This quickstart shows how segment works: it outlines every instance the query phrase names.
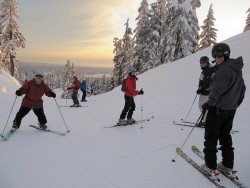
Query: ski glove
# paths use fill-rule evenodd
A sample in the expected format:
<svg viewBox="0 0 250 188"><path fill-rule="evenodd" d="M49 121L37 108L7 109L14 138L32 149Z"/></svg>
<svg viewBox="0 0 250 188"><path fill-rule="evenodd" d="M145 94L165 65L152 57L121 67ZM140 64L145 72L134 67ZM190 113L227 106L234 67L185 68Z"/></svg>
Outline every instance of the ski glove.
<svg viewBox="0 0 250 188"><path fill-rule="evenodd" d="M138 93L139 95L143 95L144 93L145 92L141 89Z"/></svg>
<svg viewBox="0 0 250 188"><path fill-rule="evenodd" d="M16 90L15 94L18 96L21 96L22 94L20 90Z"/></svg>
<svg viewBox="0 0 250 188"><path fill-rule="evenodd" d="M201 94L201 90L199 88L196 92L198 95Z"/></svg>
<svg viewBox="0 0 250 188"><path fill-rule="evenodd" d="M70 90L72 88L68 87L67 90Z"/></svg>
<svg viewBox="0 0 250 188"><path fill-rule="evenodd" d="M56 98L56 94L53 92L51 92L50 95L51 97Z"/></svg>
<svg viewBox="0 0 250 188"><path fill-rule="evenodd" d="M204 103L202 106L203 111L211 110L214 109L214 106L210 106L208 103Z"/></svg>

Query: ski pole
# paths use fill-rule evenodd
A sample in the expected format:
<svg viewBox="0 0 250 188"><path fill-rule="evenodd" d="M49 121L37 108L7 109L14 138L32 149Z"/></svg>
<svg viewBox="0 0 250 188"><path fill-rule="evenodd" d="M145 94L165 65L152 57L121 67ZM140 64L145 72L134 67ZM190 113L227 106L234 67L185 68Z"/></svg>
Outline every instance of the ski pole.
<svg viewBox="0 0 250 188"><path fill-rule="evenodd" d="M198 94L197 93L192 103L187 115L185 118L184 124L186 124L186 122L188 118L192 108L194 104ZM183 130L183 129L184 128L180 129Z"/></svg>
<svg viewBox="0 0 250 188"><path fill-rule="evenodd" d="M67 125L64 119L60 109L57 102L55 98L54 99L55 101L60 114L62 118L64 123L68 133L69 132L71 131L69 130Z"/></svg>
<svg viewBox="0 0 250 188"><path fill-rule="evenodd" d="M1 135L2 138L4 134L6 128L11 114L15 103L17 98L17 95L15 98L12 106L8 117L3 131Z"/></svg>
<svg viewBox="0 0 250 188"><path fill-rule="evenodd" d="M141 120L143 120L143 95L141 95ZM142 126L141 124L141 128L144 128Z"/></svg>
<svg viewBox="0 0 250 188"><path fill-rule="evenodd" d="M201 118L202 120L205 114L205 111L203 111L196 122L195 126L192 128L189 134L186 139L182 145L180 149L182 150L182 149L186 143L191 134L195 128L198 124L198 123L200 120ZM174 159L172 159L172 162L175 162L176 159L178 154L176 154Z"/></svg>

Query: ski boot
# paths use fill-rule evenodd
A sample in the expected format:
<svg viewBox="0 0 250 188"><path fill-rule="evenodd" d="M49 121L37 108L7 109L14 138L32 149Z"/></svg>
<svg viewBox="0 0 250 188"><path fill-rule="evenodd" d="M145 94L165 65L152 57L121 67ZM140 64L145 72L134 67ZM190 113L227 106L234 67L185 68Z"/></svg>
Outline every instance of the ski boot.
<svg viewBox="0 0 250 188"><path fill-rule="evenodd" d="M220 173L216 170L213 170L206 166L206 164L204 164L200 166L200 169L208 175L211 176L212 179L217 179L219 174Z"/></svg>
<svg viewBox="0 0 250 188"><path fill-rule="evenodd" d="M17 125L17 123L15 121L12 126L12 129L9 131L14 132L18 129L19 129L20 125Z"/></svg>
<svg viewBox="0 0 250 188"><path fill-rule="evenodd" d="M120 126L124 126L128 124L126 120L124 119L119 119L117 125Z"/></svg>
<svg viewBox="0 0 250 188"><path fill-rule="evenodd" d="M128 118L127 121L127 123L131 125L135 123L136 121L132 118Z"/></svg>
<svg viewBox="0 0 250 188"><path fill-rule="evenodd" d="M44 124L39 124L39 128L43 130L46 130L47 128L48 127Z"/></svg>
<svg viewBox="0 0 250 188"><path fill-rule="evenodd" d="M77 104L74 104L69 107L77 107Z"/></svg>
<svg viewBox="0 0 250 188"><path fill-rule="evenodd" d="M235 175L237 171L234 171L233 169L225 167L221 161L220 163L218 163L217 167L219 170L224 172L229 175L229 176L233 178L237 178L237 176Z"/></svg>

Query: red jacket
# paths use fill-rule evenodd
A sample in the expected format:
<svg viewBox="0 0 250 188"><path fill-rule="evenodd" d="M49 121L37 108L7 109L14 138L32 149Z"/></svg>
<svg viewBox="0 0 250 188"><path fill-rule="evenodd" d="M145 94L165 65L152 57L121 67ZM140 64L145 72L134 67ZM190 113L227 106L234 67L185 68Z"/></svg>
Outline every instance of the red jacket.
<svg viewBox="0 0 250 188"><path fill-rule="evenodd" d="M40 84L36 84L35 80L33 78L32 80L25 82L19 90L21 91L21 94L25 94L25 96L22 101L22 106L34 109L43 107L43 100L41 99L44 94L49 97L51 96L51 94L52 90L48 87L48 85L43 82Z"/></svg>
<svg viewBox="0 0 250 188"><path fill-rule="evenodd" d="M73 90L73 94L77 94L79 89L80 89L80 81L78 79L74 79L74 80L70 87L69 88Z"/></svg>
<svg viewBox="0 0 250 188"><path fill-rule="evenodd" d="M138 95L138 90L136 90L136 83L137 77L133 77L129 75L128 76L125 83L126 87L125 94L127 96L133 97L137 95Z"/></svg>

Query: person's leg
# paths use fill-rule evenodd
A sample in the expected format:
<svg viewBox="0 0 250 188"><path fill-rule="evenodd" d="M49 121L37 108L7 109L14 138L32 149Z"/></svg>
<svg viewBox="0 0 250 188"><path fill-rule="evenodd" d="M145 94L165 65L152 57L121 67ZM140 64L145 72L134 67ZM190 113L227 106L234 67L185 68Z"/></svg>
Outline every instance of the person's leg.
<svg viewBox="0 0 250 188"><path fill-rule="evenodd" d="M37 117L40 125L45 125L47 122L46 116L45 116L43 108L36 108L38 109L33 109L33 110Z"/></svg>
<svg viewBox="0 0 250 188"><path fill-rule="evenodd" d="M202 105L208 101L208 96L204 95L200 95L198 104L199 106L200 112L204 111L203 110L202 107ZM204 125L206 121L207 111L204 116L202 121L203 125Z"/></svg>
<svg viewBox="0 0 250 188"><path fill-rule="evenodd" d="M120 117L120 119L125 119L126 116L128 111L129 111L129 110L131 106L131 100L132 102L131 98L134 99L132 97L124 96L125 100L125 104L121 114Z"/></svg>
<svg viewBox="0 0 250 188"><path fill-rule="evenodd" d="M136 107L134 100L134 98L132 97L129 110L128 112L127 119L131 119L133 115L133 113Z"/></svg>
<svg viewBox="0 0 250 188"><path fill-rule="evenodd" d="M82 97L82 101L85 101L86 99L86 91L82 91L83 93Z"/></svg>
<svg viewBox="0 0 250 188"><path fill-rule="evenodd" d="M203 151L205 155L205 163L207 167L213 170L215 170L217 167L217 155L216 157L217 149L217 142L219 138L219 131L221 124L221 119L220 115L217 115L221 112L218 113L217 109L213 109L208 111L206 121L205 130L205 134L204 149Z"/></svg>
<svg viewBox="0 0 250 188"><path fill-rule="evenodd" d="M233 169L234 163L234 151L232 139L230 132L232 128L233 124L234 114L235 116L235 110L231 111L227 111L227 115L225 119L223 121L220 130L220 134L219 139L221 147L222 155L222 162L224 166L228 168Z"/></svg>
<svg viewBox="0 0 250 188"><path fill-rule="evenodd" d="M16 115L15 119L13 121L13 128L19 128L23 117L27 115L31 109L26 107L21 106L19 110Z"/></svg>

